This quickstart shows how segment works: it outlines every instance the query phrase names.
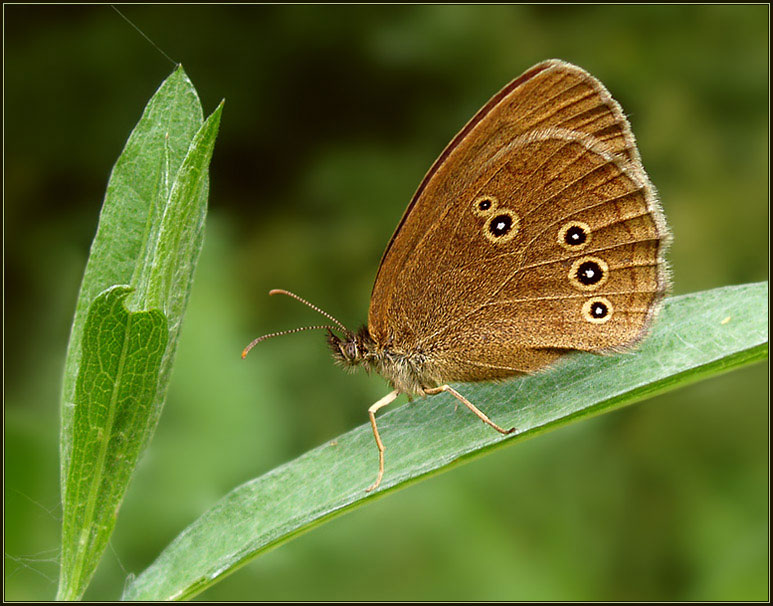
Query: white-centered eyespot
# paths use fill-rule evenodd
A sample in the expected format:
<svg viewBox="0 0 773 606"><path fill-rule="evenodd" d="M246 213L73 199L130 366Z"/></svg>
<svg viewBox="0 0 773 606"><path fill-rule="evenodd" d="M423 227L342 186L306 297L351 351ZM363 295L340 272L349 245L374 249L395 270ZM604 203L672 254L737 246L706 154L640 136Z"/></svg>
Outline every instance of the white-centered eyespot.
<svg viewBox="0 0 773 606"><path fill-rule="evenodd" d="M491 213L483 228L483 232L486 238L490 241L497 244L506 242L514 238L518 232L520 223L518 216L512 211L505 209L499 209L495 212Z"/></svg>
<svg viewBox="0 0 773 606"><path fill-rule="evenodd" d="M572 265L568 275L569 279L573 286L581 290L586 291L594 290L604 284L608 278L609 270L607 263L600 258L593 256L585 256L575 261Z"/></svg>
<svg viewBox="0 0 773 606"><path fill-rule="evenodd" d="M612 304L607 298L601 297L593 297L584 302L582 309L582 314L584 319L589 322L596 324L601 324L606 322L612 317L614 310Z"/></svg>
<svg viewBox="0 0 773 606"><path fill-rule="evenodd" d="M591 242L591 232L590 227L586 223L578 221L570 221L563 225L559 230L557 240L560 246L568 250L575 251L584 249Z"/></svg>
<svg viewBox="0 0 773 606"><path fill-rule="evenodd" d="M498 201L496 197L489 195L481 195L474 199L472 209L475 214L483 217L487 216L496 210L498 206Z"/></svg>

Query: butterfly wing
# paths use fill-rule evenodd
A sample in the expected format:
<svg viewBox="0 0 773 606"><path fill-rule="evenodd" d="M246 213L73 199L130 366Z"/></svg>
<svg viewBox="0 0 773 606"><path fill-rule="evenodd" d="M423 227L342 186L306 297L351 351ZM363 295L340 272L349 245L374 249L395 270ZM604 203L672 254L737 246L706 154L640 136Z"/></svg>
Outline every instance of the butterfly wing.
<svg viewBox="0 0 773 606"><path fill-rule="evenodd" d="M496 95L452 141L423 180L384 254L374 286L369 315L369 329L375 341L393 351L424 356L438 380L481 380L537 370L568 349L599 351L622 348L641 339L668 285L663 253L668 236L662 213L641 163L630 128L620 108L600 82L579 68L555 59L535 66Z"/></svg>

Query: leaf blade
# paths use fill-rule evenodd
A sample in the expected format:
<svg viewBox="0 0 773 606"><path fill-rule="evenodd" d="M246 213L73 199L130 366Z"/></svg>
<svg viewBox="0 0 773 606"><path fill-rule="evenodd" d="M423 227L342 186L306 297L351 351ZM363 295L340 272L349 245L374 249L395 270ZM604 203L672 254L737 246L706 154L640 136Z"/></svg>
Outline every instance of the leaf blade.
<svg viewBox="0 0 773 606"><path fill-rule="evenodd" d="M157 200L167 198L169 187L187 152L190 142L202 123L202 110L196 92L181 66L164 81L148 103L111 172L96 234L91 247L78 298L66 358L62 392L60 451L60 464L63 495L69 465L72 419L75 406L75 390L81 356L81 336L88 311L96 296L113 285L134 284L138 258L145 255L163 207Z"/></svg>
<svg viewBox="0 0 773 606"><path fill-rule="evenodd" d="M60 441L63 514L59 599L77 599L82 595L94 573L114 527L116 516L139 456L151 438L163 408L177 342L203 240L208 194L208 171L222 112L223 103L203 122L197 95L181 66L167 78L148 103L111 174L98 228L84 275L69 344L62 393L62 424ZM163 335L163 344L149 352L150 334L131 331L153 321ZM110 347L110 338L125 345L121 353ZM123 325L124 340L116 338ZM143 366L143 372L125 372ZM118 406L124 399L132 406Z"/></svg>
<svg viewBox="0 0 773 606"><path fill-rule="evenodd" d="M151 566L129 584L123 599L180 599L192 597L256 556L325 521L374 498L492 450L586 417L627 405L652 395L767 357L767 282L703 292L669 299L651 337L635 353L600 357L587 354L569 356L551 371L501 384L464 385L459 389L501 425L519 427L519 435L502 438L463 410L455 412L452 396L434 396L413 406L404 406L380 417L380 430L387 447L387 472L380 492L367 496L364 491L376 473L376 454L368 424L362 426L231 491L175 539ZM515 405L508 411L496 411L498 401Z"/></svg>
<svg viewBox="0 0 773 606"><path fill-rule="evenodd" d="M142 294L137 296L137 305L143 308L160 307L169 319L169 345L164 355L159 373L159 387L156 406L152 410L145 437L145 445L151 437L160 416L168 385L180 329L190 294L195 270L203 244L209 184L208 171L224 105L222 101L195 134L177 174L161 218L153 258L143 265L144 270L137 279L137 288Z"/></svg>
<svg viewBox="0 0 773 606"><path fill-rule="evenodd" d="M80 596L106 545L115 523L114 506L121 501L139 453L139 442L131 439L137 424L146 425L157 390L158 373L168 336L165 316L158 310L130 313L123 304L130 291L127 286L115 286L98 296L91 308L84 326L81 369L77 379L76 400L79 404L74 413L75 433L79 438L74 445L69 468L67 490L64 495L61 599L74 599Z"/></svg>

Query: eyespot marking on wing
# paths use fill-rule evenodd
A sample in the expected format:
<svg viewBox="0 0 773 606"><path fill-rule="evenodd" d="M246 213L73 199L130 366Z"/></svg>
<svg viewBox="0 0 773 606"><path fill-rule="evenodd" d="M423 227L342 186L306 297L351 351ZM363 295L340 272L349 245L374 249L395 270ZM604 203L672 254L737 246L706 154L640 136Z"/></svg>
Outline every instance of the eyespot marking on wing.
<svg viewBox="0 0 773 606"><path fill-rule="evenodd" d="M612 304L607 298L601 297L593 297L584 302L582 309L582 314L584 319L589 322L596 324L602 324L606 322L612 317L614 310Z"/></svg>
<svg viewBox="0 0 773 606"><path fill-rule="evenodd" d="M520 220L517 214L507 209L498 209L497 211L490 214L483 228L483 234L489 241L496 244L500 244L511 240L517 235L520 225Z"/></svg>
<svg viewBox="0 0 773 606"><path fill-rule="evenodd" d="M595 290L606 282L609 272L608 264L601 258L594 256L585 256L576 260L572 265L568 275L570 281L573 286L581 290L588 291Z"/></svg>

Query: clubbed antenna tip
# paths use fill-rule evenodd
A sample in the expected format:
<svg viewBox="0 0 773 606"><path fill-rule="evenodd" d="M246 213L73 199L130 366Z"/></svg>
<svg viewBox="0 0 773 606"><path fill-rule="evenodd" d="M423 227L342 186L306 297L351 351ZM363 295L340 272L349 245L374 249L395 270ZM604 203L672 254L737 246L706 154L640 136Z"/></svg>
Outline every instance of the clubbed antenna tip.
<svg viewBox="0 0 773 606"><path fill-rule="evenodd" d="M253 340L243 351L241 355L242 359L244 359L252 348L260 342L273 337L281 336L307 330L326 329L335 330L337 327L325 325L319 325L315 326L311 326L303 327L267 334Z"/></svg>

